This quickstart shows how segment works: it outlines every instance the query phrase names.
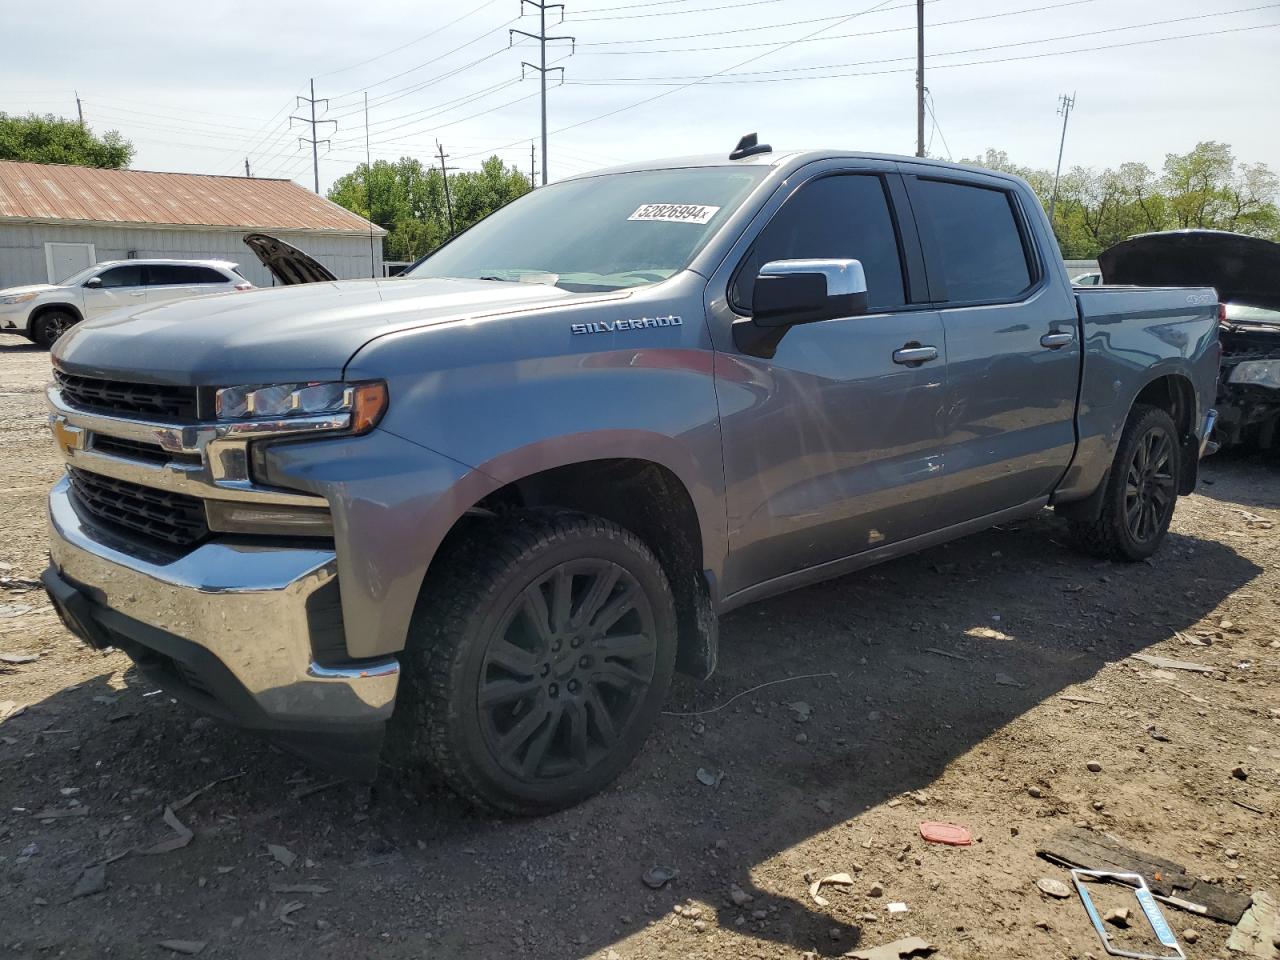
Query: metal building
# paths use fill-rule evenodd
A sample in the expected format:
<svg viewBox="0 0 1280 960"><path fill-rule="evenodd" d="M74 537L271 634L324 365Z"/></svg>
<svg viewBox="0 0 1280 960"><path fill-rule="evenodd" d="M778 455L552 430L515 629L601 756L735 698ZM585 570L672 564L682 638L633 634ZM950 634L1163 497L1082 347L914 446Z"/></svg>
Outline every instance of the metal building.
<svg viewBox="0 0 1280 960"><path fill-rule="evenodd" d="M33 283L55 283L96 262L137 258L222 259L238 263L244 276L256 285L271 286L272 276L241 241L244 233L267 232L310 254L343 280L381 275L384 229L288 180L100 169L75 166L0 161L0 288Z"/></svg>

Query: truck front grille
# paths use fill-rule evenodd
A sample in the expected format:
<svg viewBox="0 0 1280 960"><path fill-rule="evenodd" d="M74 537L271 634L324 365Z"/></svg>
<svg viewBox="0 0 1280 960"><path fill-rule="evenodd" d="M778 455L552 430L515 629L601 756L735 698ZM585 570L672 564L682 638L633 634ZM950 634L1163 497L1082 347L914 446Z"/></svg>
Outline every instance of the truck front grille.
<svg viewBox="0 0 1280 960"><path fill-rule="evenodd" d="M136 532L168 544L184 547L193 545L209 535L203 501L198 498L156 489L68 467L71 489L77 502L93 516L108 523Z"/></svg>
<svg viewBox="0 0 1280 960"><path fill-rule="evenodd" d="M197 416L197 388L128 382L71 375L55 369L54 376L64 400L74 406L89 410L172 420L194 420Z"/></svg>

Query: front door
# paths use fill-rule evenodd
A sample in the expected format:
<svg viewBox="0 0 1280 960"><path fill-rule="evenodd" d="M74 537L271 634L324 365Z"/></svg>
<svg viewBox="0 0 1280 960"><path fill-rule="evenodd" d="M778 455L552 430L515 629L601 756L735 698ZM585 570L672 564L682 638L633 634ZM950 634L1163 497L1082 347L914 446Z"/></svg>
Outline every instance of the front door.
<svg viewBox="0 0 1280 960"><path fill-rule="evenodd" d="M851 257L862 262L868 284L870 314L790 327L769 359L738 351L718 351L716 360L728 502L729 555L724 574L725 594L925 533L941 470L940 448L947 348L938 312L911 304L911 283L903 261L919 263L908 247L916 242L907 211L890 200L902 190L891 165L864 171L835 170L796 186L760 233L729 283L728 300L738 313L749 315L754 280L761 265L774 260ZM903 348L922 348L931 359L904 362Z"/></svg>
<svg viewBox="0 0 1280 960"><path fill-rule="evenodd" d="M1080 348L1075 297L1045 260L1029 217L1008 182L978 174L923 174L905 177L925 254L932 295L940 312L948 344L943 485L934 511L939 528L984 517L1049 496L1072 458L1076 439L1074 417L1080 370Z"/></svg>
<svg viewBox="0 0 1280 960"><path fill-rule="evenodd" d="M143 306L145 302L145 288L143 284L142 265L124 264L109 268L97 275L101 285L83 287L85 320L122 308Z"/></svg>

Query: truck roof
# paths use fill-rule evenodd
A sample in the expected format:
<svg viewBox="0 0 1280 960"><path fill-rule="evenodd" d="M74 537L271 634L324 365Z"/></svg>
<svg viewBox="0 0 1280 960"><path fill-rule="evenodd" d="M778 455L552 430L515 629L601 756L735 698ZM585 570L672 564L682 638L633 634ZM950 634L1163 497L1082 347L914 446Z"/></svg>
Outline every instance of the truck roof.
<svg viewBox="0 0 1280 960"><path fill-rule="evenodd" d="M641 161L602 168L573 175L563 179L572 180L607 174L696 167L734 167L747 165L758 166L785 167L789 170L816 161L832 159L863 159L920 164L946 169L975 172L1021 182L1017 176L969 164L962 164L934 159L847 149L820 149L780 150L756 153L736 160L730 160L727 153L694 155Z"/></svg>

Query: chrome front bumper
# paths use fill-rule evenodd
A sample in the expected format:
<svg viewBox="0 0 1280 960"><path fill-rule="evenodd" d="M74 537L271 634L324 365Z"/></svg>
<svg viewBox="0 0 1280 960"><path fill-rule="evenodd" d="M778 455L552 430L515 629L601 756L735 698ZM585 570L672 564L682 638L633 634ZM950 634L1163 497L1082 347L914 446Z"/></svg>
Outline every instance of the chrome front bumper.
<svg viewBox="0 0 1280 960"><path fill-rule="evenodd" d="M205 543L177 559L142 555L128 543L83 521L72 504L68 479L61 478L49 499L50 547L53 570L95 605L207 651L229 672L255 709L232 717L251 726L282 727L365 725L386 721L392 713L400 666L394 657L323 666L313 658L307 601L337 577L334 551L309 547L279 547L217 541Z"/></svg>

